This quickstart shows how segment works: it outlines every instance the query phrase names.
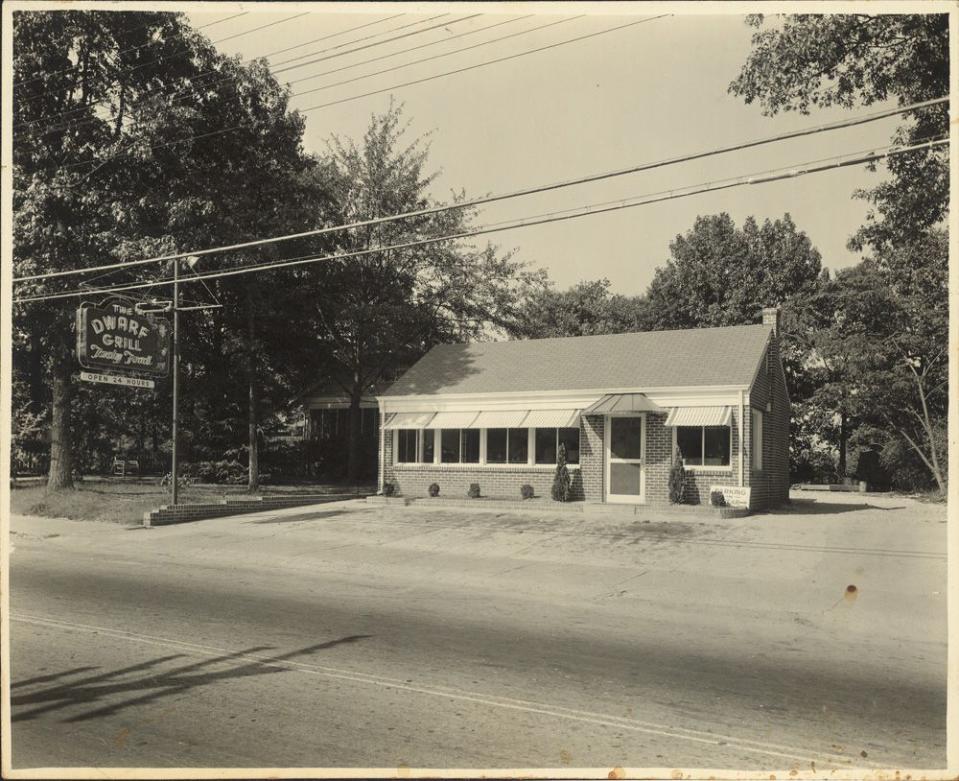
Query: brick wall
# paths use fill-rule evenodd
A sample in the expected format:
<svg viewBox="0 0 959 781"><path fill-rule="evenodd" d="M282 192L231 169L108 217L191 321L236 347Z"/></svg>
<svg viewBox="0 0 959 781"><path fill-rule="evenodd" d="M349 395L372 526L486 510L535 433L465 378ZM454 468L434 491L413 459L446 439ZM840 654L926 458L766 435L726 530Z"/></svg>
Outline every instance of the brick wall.
<svg viewBox="0 0 959 781"><path fill-rule="evenodd" d="M789 500L789 441L791 412L786 389L786 381L779 352L778 339L772 338L767 349L768 363L764 361L750 390L750 405L763 411L763 469L758 471L752 469L752 458L749 462L749 483L752 489L752 506L757 509L773 508Z"/></svg>
<svg viewBox="0 0 959 781"><path fill-rule="evenodd" d="M258 512L266 510L317 504L357 498L366 494L343 494L287 495L283 496L230 498L209 503L199 503L166 505L144 514L143 526L159 526L234 515Z"/></svg>
<svg viewBox="0 0 959 781"><path fill-rule="evenodd" d="M580 445L580 456L584 499L589 502L599 503L605 501L605 460L604 437L605 417L599 416L581 416Z"/></svg>
<svg viewBox="0 0 959 781"><path fill-rule="evenodd" d="M648 414L646 425L646 477L645 498L647 504L669 504L668 480L673 458L673 428L665 426L666 415ZM732 455L730 467L714 471L697 470L693 467L687 467L685 501L690 504L709 504L709 486L716 485L738 486L738 457L739 447L738 422L738 408L734 407L731 424L731 445ZM748 416L746 416L746 438L748 443ZM744 481L749 481L747 471Z"/></svg>

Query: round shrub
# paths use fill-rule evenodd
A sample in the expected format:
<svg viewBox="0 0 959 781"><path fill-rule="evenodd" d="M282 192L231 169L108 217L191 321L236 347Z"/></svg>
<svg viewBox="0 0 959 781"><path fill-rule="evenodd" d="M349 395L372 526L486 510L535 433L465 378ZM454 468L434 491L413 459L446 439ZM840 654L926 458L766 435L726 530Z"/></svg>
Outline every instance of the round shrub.
<svg viewBox="0 0 959 781"><path fill-rule="evenodd" d="M396 488L395 484L391 481L385 481L383 487L383 495L387 497L394 496L396 492Z"/></svg>
<svg viewBox="0 0 959 781"><path fill-rule="evenodd" d="M439 495L440 491L440 486L435 482L430 484L428 488L428 492L431 497L435 497Z"/></svg>
<svg viewBox="0 0 959 781"><path fill-rule="evenodd" d="M478 498L480 495L480 487L478 483L471 483L468 492L468 496L471 498Z"/></svg>
<svg viewBox="0 0 959 781"><path fill-rule="evenodd" d="M524 500L533 498L535 496L533 487L529 484L525 484L521 486L521 495Z"/></svg>

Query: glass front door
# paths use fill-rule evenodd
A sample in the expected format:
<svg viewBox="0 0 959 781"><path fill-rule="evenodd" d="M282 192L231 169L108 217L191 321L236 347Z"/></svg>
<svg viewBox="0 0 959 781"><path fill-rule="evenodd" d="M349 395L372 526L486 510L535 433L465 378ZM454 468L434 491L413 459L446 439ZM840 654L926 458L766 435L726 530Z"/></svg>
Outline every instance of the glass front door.
<svg viewBox="0 0 959 781"><path fill-rule="evenodd" d="M611 416L607 417L606 458L607 463L606 476L607 502L640 503L644 501L645 483L644 455L645 449L645 415L633 415L629 416Z"/></svg>

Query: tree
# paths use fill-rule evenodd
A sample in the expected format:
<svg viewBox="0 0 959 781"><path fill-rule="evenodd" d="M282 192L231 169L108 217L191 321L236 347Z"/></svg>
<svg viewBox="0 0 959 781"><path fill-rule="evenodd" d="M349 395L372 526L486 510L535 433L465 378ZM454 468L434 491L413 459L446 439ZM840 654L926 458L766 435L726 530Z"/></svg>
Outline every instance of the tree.
<svg viewBox="0 0 959 781"><path fill-rule="evenodd" d="M551 488L551 496L554 501L566 502L570 500L571 496L571 479L567 465L567 455L565 443L560 443L557 455L557 464L555 469L553 482Z"/></svg>
<svg viewBox="0 0 959 781"><path fill-rule="evenodd" d="M950 95L948 14L933 14L875 14L795 15L778 18L774 26L766 29L763 15L748 16L747 23L757 29L752 38L753 49L737 78L728 89L748 102L758 101L767 115L794 110L808 115L814 107L840 106L847 108L895 99L900 106ZM874 251L918 240L927 229L941 222L948 206L948 148L940 147L888 158L891 180L856 194L876 207L850 242L856 250L869 245ZM948 105L940 104L904 117L893 138L894 145L909 145L948 133Z"/></svg>
<svg viewBox="0 0 959 781"><path fill-rule="evenodd" d="M275 232L297 213L297 177L307 165L300 146L303 118L288 111L288 91L280 88L262 61L245 65L219 54L205 37L190 29L180 13L18 12L14 33L14 151L15 271L18 276L62 270L222 244ZM70 422L73 400L90 392L72 384L72 299L24 304L15 312L51 382L51 462L48 486L53 489L70 487L74 433ZM169 277L170 266L119 271L98 280L100 284ZM17 295L52 293L77 286L77 277L19 285ZM259 365L250 358L258 343L246 324L247 383L251 388ZM262 257L235 254L207 264L207 269ZM192 349L202 338L192 339L186 322L184 346ZM189 322L217 323L213 316L191 315ZM185 372L188 377L198 362L187 361ZM162 297L169 283L152 292ZM249 403L251 418L256 416L256 403ZM218 374L210 364L205 374Z"/></svg>
<svg viewBox="0 0 959 781"><path fill-rule="evenodd" d="M539 338L621 333L643 330L643 299L610 293L610 280L582 281L564 291L557 291L545 277L533 282L525 292L514 320L507 329L513 338Z"/></svg>
<svg viewBox="0 0 959 781"><path fill-rule="evenodd" d="M409 365L436 343L480 338L511 321L515 292L528 276L510 253L501 254L491 244L478 249L454 238L405 248L389 248L466 231L473 212L465 207L333 233L331 249L337 253L363 253L340 261L324 264L316 271L324 296L315 300L310 318L317 341L331 358L331 373L350 397L350 440L347 475L355 480L360 470L360 403L363 395L391 370ZM401 107L392 106L383 114L373 116L361 144L333 136L318 175L323 176L332 198L325 219L333 224L346 224L443 205L428 195L436 174L427 173L429 147L422 138L407 143ZM451 203L465 200L461 193Z"/></svg>
<svg viewBox="0 0 959 781"><path fill-rule="evenodd" d="M677 237L670 245L671 256L666 265L658 268L646 294L646 327L661 329L722 326L753 323L762 307L781 305L791 297L802 297L812 290L821 269L820 255L804 232L798 230L788 214L775 221L765 220L761 226L750 216L740 230L727 213L698 217L692 229Z"/></svg>

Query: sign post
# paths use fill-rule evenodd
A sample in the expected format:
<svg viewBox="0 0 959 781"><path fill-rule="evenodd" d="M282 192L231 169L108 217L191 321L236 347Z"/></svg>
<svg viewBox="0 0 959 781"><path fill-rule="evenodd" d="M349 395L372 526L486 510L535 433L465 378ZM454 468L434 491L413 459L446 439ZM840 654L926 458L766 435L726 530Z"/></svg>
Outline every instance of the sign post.
<svg viewBox="0 0 959 781"><path fill-rule="evenodd" d="M172 432L171 465L171 499L174 506L178 503L178 367L179 345L178 341L179 301L179 259L173 258L173 306L172 365Z"/></svg>

